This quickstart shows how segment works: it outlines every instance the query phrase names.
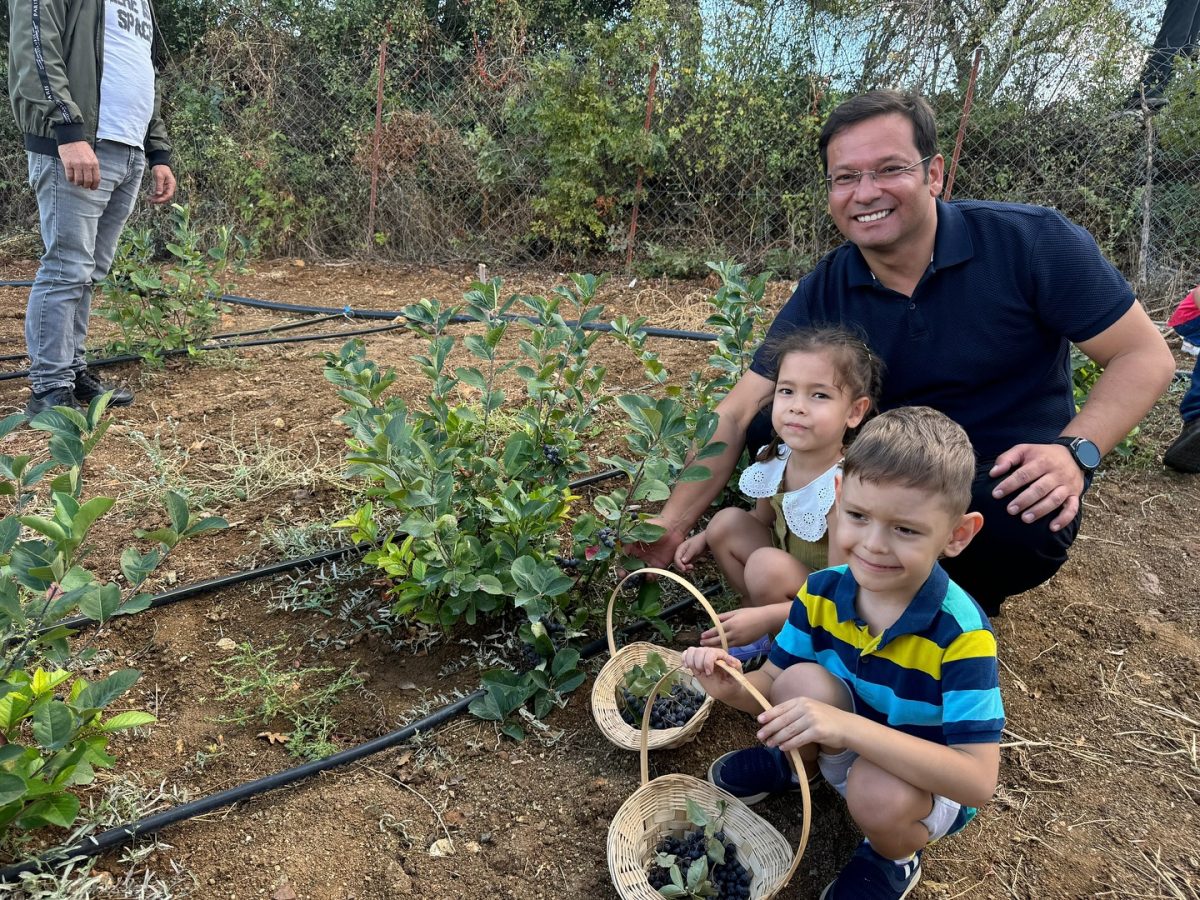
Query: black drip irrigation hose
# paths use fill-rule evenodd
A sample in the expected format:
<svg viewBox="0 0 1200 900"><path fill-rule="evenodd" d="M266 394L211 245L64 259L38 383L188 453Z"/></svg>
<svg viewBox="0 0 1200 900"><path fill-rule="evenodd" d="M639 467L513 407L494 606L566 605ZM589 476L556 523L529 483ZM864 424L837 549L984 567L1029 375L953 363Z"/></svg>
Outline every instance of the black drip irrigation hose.
<svg viewBox="0 0 1200 900"><path fill-rule="evenodd" d="M24 874L36 872L72 859L93 857L122 845L138 836L152 834L170 825L299 781L324 771L342 766L401 744L420 732L428 732L466 710L471 702L486 695L485 690L481 688L403 728L344 751L174 807L144 819L113 827L71 846L50 851L34 859L0 870L0 884L17 880ZM588 659L607 648L607 639L600 639L590 643L580 650L581 659ZM661 618L673 616L694 605L696 599L689 597L662 610ZM650 627L644 619L618 630L623 637ZM706 597L714 593L720 585L712 585L704 589Z"/></svg>
<svg viewBox="0 0 1200 900"><path fill-rule="evenodd" d="M296 322L286 323L257 329L233 332L227 332L210 335L208 339L212 341L227 340L239 337L249 337L262 334L273 334L309 326L336 319L347 319L344 314L339 313L317 317ZM0 362L8 362L27 359L27 353L0 355ZM95 364L94 360L89 358L89 364Z"/></svg>
<svg viewBox="0 0 1200 900"><path fill-rule="evenodd" d="M326 340L386 332L400 329L405 326L401 323L393 323L388 325L316 335L300 335L283 338L273 338L229 343L207 344L198 347L172 349L161 352L161 357L183 355L193 351L210 351ZM141 360L142 356L135 354L128 354L89 362L89 367L103 367ZM15 372L0 374L0 381L12 380L27 377L28 369Z"/></svg>
<svg viewBox="0 0 1200 900"><path fill-rule="evenodd" d="M354 318L395 320L407 318L402 311L388 311L365 309L354 309L348 305L341 307L310 306L257 299L224 293L219 301L255 308L294 313L341 315ZM711 333L643 326L642 331L648 336L700 341L717 341L717 335ZM590 323L582 323L582 329L608 332L615 330L610 323ZM33 281L0 281L0 287L32 287ZM500 318L510 321L537 322L528 316L506 315ZM455 323L474 323L478 321L467 316L455 316L450 320ZM566 321L567 326L575 327L580 323L573 321Z"/></svg>
<svg viewBox="0 0 1200 900"><path fill-rule="evenodd" d="M269 301L226 294L219 299L224 302L257 308L296 313L320 314L339 313L356 318L396 320L407 318L403 311L393 311L362 309L355 309L347 305L341 308L300 305ZM711 333L643 326L640 330L648 336L700 341L716 341L719 337ZM568 320L565 325L594 331L609 332L615 331L611 323L592 322L580 323ZM506 321L538 324L536 319L527 316L513 315L503 315L498 318ZM478 324L478 320L462 315L451 317L451 322L458 323Z"/></svg>
<svg viewBox="0 0 1200 900"><path fill-rule="evenodd" d="M286 572L295 569L307 567L361 553L374 547L374 543L364 542L358 544L331 549L307 556L279 561L258 568L216 577L176 588L154 596L146 609L155 609L216 590ZM74 630L94 624L98 621L83 615L70 619L64 620L38 630L39 635L64 626Z"/></svg>

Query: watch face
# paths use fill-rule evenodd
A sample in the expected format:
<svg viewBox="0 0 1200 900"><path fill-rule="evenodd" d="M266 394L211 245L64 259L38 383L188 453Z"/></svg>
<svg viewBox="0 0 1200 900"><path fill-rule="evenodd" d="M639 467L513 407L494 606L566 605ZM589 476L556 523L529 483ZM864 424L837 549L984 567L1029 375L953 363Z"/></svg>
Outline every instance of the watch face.
<svg viewBox="0 0 1200 900"><path fill-rule="evenodd" d="M1086 468L1092 470L1098 467L1101 461L1101 455L1097 446L1089 440L1083 439L1076 442L1073 447L1074 452L1080 464Z"/></svg>

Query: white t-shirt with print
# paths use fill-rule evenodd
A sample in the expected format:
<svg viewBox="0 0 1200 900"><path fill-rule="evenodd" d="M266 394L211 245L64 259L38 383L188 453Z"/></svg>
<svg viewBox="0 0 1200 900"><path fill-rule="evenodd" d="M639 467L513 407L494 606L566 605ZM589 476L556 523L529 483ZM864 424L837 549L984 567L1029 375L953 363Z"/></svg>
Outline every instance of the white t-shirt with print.
<svg viewBox="0 0 1200 900"><path fill-rule="evenodd" d="M154 24L148 0L104 0L105 24L97 138L141 148L153 113L155 76L151 53Z"/></svg>

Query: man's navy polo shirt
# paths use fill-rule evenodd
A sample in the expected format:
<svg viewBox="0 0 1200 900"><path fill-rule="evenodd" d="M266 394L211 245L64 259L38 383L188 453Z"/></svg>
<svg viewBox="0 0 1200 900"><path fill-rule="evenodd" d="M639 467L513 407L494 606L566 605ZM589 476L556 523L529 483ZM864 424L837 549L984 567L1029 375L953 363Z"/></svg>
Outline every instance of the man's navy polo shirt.
<svg viewBox="0 0 1200 900"><path fill-rule="evenodd" d="M942 411L965 428L980 458L988 461L1017 443L1047 443L1058 437L1074 413L1069 347L1098 335L1123 316L1134 303L1134 293L1116 268L1104 259L1091 235L1054 210L1033 206L975 201L937 202L937 227L933 259L910 299L877 282L857 246L848 242L825 256L801 282L772 325L750 368L771 380L774 376L766 345L798 326L840 324L860 333L885 365L880 409L924 404Z"/></svg>

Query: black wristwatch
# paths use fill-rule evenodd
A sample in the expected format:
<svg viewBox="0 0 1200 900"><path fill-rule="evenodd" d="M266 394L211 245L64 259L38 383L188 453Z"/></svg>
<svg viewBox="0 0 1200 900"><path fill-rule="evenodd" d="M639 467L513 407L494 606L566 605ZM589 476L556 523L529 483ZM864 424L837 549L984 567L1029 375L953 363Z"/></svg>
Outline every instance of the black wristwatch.
<svg viewBox="0 0 1200 900"><path fill-rule="evenodd" d="M1066 446L1069 450L1076 463L1086 475L1093 475L1101 463L1102 455L1096 444L1087 438L1063 436L1056 439L1053 443Z"/></svg>

